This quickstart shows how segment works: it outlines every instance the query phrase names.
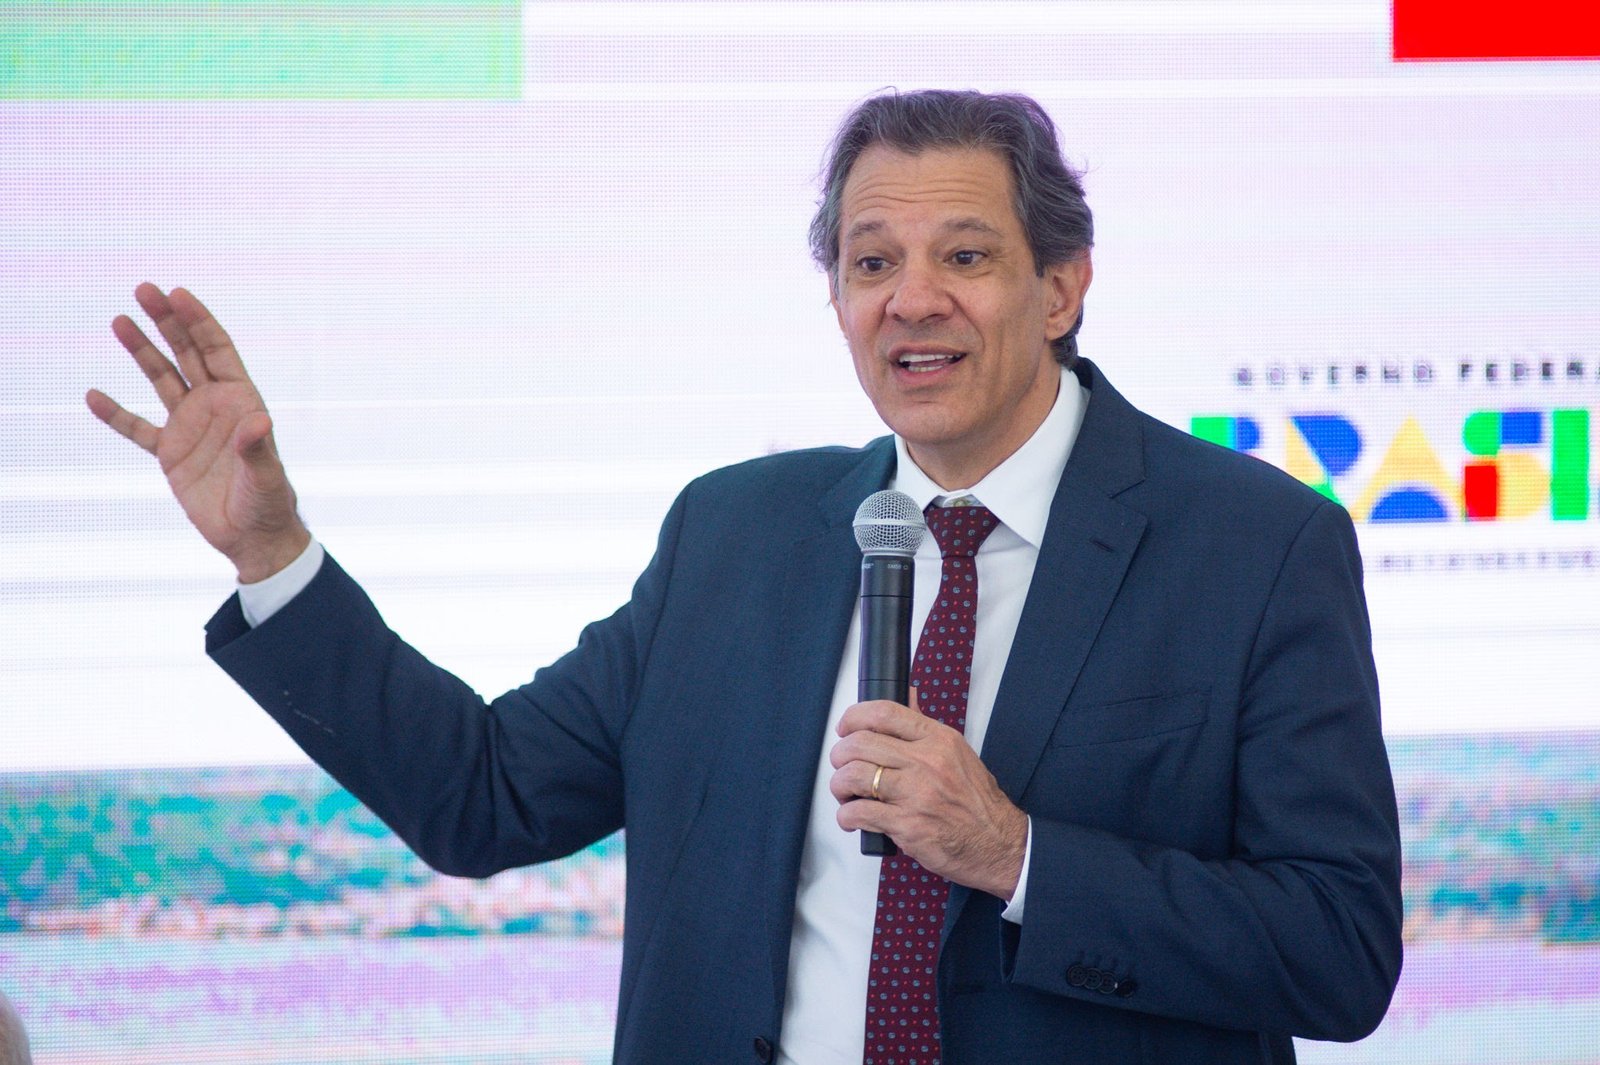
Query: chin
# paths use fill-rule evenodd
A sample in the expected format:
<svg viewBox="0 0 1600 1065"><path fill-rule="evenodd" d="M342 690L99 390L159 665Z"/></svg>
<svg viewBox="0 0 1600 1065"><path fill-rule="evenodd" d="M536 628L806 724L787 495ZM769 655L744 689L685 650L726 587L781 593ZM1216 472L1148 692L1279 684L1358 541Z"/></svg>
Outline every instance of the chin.
<svg viewBox="0 0 1600 1065"><path fill-rule="evenodd" d="M920 448L935 448L947 446L960 437L948 424L931 424L925 420L901 418L894 422L886 422L894 433L904 439L913 450Z"/></svg>

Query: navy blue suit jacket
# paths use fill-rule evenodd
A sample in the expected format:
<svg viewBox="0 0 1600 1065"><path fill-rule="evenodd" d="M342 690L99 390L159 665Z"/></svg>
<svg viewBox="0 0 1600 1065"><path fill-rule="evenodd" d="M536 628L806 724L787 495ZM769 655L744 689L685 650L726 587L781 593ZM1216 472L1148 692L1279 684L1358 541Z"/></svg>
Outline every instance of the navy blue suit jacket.
<svg viewBox="0 0 1600 1065"><path fill-rule="evenodd" d="M1292 1061L1291 1037L1357 1039L1380 1021L1400 970L1399 843L1354 532L1346 512L1268 465L1195 440L1134 410L1087 361L1077 369L1092 398L1059 487L981 757L1033 823L1025 924L1003 923L997 898L953 887L938 978L947 1065L1006 1062L1229 1063ZM895 451L887 438L862 448L784 453L712 473L687 485L665 518L656 554L623 609L585 630L576 649L491 704L403 642L331 558L305 592L253 631L230 600L208 626L208 651L327 769L439 870L474 877L567 854L626 825L628 890L616 1044L617 1062L759 1062L779 1040L797 876L815 767L855 595L859 557L849 524L858 502L891 477Z"/></svg>

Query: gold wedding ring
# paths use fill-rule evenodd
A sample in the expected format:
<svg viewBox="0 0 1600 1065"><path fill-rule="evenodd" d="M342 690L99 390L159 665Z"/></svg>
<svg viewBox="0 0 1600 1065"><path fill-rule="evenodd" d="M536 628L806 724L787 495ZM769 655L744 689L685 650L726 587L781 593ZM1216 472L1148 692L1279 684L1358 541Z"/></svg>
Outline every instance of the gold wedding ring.
<svg viewBox="0 0 1600 1065"><path fill-rule="evenodd" d="M878 765L871 783L871 797L876 801L882 801L879 791L879 785L885 769L884 765Z"/></svg>

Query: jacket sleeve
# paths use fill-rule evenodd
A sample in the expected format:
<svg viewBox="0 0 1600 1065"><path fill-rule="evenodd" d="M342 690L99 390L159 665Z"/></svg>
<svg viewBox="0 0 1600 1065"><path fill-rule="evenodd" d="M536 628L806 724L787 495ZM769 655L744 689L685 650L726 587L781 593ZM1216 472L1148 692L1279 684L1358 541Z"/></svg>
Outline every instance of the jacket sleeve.
<svg viewBox="0 0 1600 1065"><path fill-rule="evenodd" d="M460 679L432 663L390 630L369 598L330 556L308 588L257 628L247 627L235 596L207 623L207 653L274 717L307 754L371 809L430 865L451 875L479 876L568 854L622 827L624 802L619 751L669 581L684 509L681 495L663 523L655 556L635 584L631 600L610 617L586 627L575 649L535 675L531 682L487 703Z"/></svg>
<svg viewBox="0 0 1600 1065"><path fill-rule="evenodd" d="M1247 655L1237 711L1231 806L1215 813L1231 819L1231 846L1223 856L1207 856L1068 822L1035 818L1026 914L1021 927L1000 922L1005 979L1039 991L1221 1027L1332 1040L1361 1039L1381 1022L1401 965L1400 841L1393 786L1380 726L1377 689L1355 532L1343 508L1326 503L1312 512L1285 554Z"/></svg>

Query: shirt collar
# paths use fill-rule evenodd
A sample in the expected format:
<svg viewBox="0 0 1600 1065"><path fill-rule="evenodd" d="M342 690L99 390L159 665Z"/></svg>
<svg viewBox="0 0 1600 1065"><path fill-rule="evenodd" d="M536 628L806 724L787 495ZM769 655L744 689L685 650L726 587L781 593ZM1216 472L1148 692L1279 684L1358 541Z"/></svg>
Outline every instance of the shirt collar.
<svg viewBox="0 0 1600 1065"><path fill-rule="evenodd" d="M1080 430L1089 395L1075 375L1063 367L1057 398L1043 422L1022 446L976 484L968 488L948 492L930 479L914 462L902 437L895 436L897 466L890 487L910 495L924 510L931 503L945 504L968 495L988 508L1005 525L1037 549L1042 542L1054 494Z"/></svg>

